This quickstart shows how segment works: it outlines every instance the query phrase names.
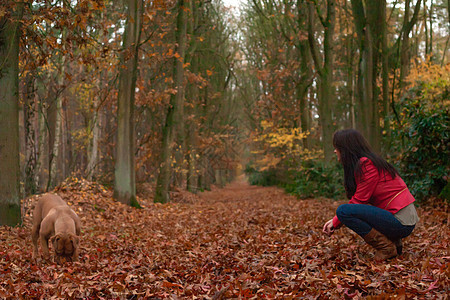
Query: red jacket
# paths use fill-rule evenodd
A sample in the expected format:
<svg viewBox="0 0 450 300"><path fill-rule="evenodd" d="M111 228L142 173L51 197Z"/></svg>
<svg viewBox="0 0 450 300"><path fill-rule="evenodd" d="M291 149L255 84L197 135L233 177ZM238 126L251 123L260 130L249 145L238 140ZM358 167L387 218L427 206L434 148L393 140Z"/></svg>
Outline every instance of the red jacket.
<svg viewBox="0 0 450 300"><path fill-rule="evenodd" d="M349 201L349 203L356 204L369 204L386 210L394 214L398 212L401 209L416 201L399 175L394 178L387 172L380 174L370 159L363 157L360 160L362 171L363 171L361 176L356 178L356 191L352 198ZM336 215L333 219L333 227L338 228L341 224Z"/></svg>

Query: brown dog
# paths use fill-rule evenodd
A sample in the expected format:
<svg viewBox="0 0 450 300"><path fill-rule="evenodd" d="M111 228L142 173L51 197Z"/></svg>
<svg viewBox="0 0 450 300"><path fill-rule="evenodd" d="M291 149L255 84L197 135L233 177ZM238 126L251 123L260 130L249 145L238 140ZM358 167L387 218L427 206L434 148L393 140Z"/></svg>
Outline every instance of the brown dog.
<svg viewBox="0 0 450 300"><path fill-rule="evenodd" d="M50 256L48 245L49 238L52 243L55 254L56 261L60 263L62 257L69 258L73 261L78 261L78 255L80 228L80 221L76 213L58 196L54 194L44 194L38 201L34 209L32 233L32 239L34 247L33 256L34 260L38 258L38 247L37 243L39 237L44 259L49 260Z"/></svg>

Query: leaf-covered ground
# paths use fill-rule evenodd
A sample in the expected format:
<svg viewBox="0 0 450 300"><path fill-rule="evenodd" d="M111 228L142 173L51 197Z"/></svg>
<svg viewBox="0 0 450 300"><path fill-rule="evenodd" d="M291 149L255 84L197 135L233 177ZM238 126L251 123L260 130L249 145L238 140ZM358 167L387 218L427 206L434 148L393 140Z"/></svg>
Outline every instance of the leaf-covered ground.
<svg viewBox="0 0 450 300"><path fill-rule="evenodd" d="M330 218L340 203L325 199L298 200L277 188L253 187L241 182L195 196L180 192L173 203L164 205L152 203L150 198L138 198L144 209L135 209L112 201L112 192L98 185L84 181L72 180L55 191L71 204L83 222L80 262L57 265L53 263L35 263L31 260L32 248L30 235L32 211L36 198L24 200L24 228L0 227L0 298L23 299L33 298L50 299L54 298L121 299L163 298L216 299L243 298L308 298L335 299L352 298L447 299L450 292L449 213L447 209L437 208L419 209L421 222L411 236L405 240L405 254L385 263L375 263L372 259L373 251L358 237L344 227L329 239L321 233L323 223Z"/></svg>

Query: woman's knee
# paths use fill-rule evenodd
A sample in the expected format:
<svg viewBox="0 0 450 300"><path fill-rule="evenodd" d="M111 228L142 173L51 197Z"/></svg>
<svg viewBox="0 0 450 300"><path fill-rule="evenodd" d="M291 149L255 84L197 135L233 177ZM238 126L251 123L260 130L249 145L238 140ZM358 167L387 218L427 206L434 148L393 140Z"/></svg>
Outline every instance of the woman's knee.
<svg viewBox="0 0 450 300"><path fill-rule="evenodd" d="M342 204L337 208L336 212L337 218L341 220L341 219L346 217L350 215L351 206L353 206L350 204Z"/></svg>

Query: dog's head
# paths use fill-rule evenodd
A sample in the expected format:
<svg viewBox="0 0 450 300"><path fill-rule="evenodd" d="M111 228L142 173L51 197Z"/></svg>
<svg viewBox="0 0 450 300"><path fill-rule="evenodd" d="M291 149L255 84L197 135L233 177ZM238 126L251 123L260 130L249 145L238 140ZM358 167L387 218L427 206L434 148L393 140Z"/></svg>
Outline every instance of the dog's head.
<svg viewBox="0 0 450 300"><path fill-rule="evenodd" d="M68 257L73 255L73 254L77 248L79 243L79 237L71 233L58 233L50 239L51 242L56 255L59 256L64 256Z"/></svg>

